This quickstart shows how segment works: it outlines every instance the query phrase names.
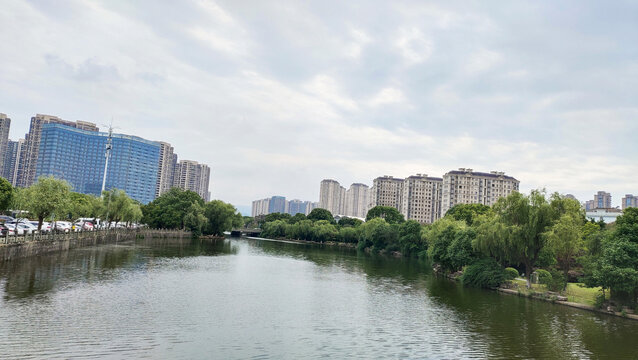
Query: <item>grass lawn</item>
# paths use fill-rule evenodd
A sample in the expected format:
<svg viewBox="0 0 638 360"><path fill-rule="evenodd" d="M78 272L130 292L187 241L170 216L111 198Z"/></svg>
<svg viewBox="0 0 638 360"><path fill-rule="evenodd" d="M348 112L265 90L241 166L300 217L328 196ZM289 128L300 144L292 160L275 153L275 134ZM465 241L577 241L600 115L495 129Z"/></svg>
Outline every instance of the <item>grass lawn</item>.
<svg viewBox="0 0 638 360"><path fill-rule="evenodd" d="M572 302L594 306L596 297L600 292L601 287L591 288L587 288L582 285L584 284L576 283L568 283L565 291L561 292L561 295L566 296L569 302ZM517 287L520 292L529 293L529 292L526 288L526 280L518 278L512 281ZM546 286L541 284L532 284L532 290L535 292L543 292L547 291ZM608 291L606 294L607 300L609 297Z"/></svg>

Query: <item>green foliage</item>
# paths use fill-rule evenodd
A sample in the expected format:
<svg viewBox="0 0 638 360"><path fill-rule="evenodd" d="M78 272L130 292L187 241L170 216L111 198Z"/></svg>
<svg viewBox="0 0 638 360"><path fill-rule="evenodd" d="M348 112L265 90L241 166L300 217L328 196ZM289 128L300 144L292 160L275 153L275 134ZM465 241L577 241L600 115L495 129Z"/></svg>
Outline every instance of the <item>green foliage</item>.
<svg viewBox="0 0 638 360"><path fill-rule="evenodd" d="M233 205L224 202L220 200L214 200L205 204L204 209L204 215L207 220L205 225L203 225L203 233L209 235L223 236L224 231L228 231L235 227L241 227L243 224L243 218Z"/></svg>
<svg viewBox="0 0 638 360"><path fill-rule="evenodd" d="M12 202L14 194L13 188L8 180L4 178L0 177L0 211L4 211L8 209Z"/></svg>
<svg viewBox="0 0 638 360"><path fill-rule="evenodd" d="M358 227L359 226L363 223L363 221L356 218L343 217L338 221L338 225L343 227L344 226Z"/></svg>
<svg viewBox="0 0 638 360"><path fill-rule="evenodd" d="M449 209L445 215L446 217L450 217L454 219L454 220L465 221L467 225L472 225L475 219L480 215L486 214L491 208L487 205L475 203L477 204L458 204Z"/></svg>
<svg viewBox="0 0 638 360"><path fill-rule="evenodd" d="M397 209L393 207L383 206L376 206L368 211L366 218L366 222L367 222L375 218L379 218L384 219L387 223L392 224L396 224L404 222L405 220L403 216Z"/></svg>
<svg viewBox="0 0 638 360"><path fill-rule="evenodd" d="M467 267L461 279L464 285L485 288L498 288L506 279L506 274L502 267L492 258L484 258L477 261L473 264Z"/></svg>
<svg viewBox="0 0 638 360"><path fill-rule="evenodd" d="M460 269L464 266L473 263L476 259L476 254L472 247L472 243L476 235L475 230L467 226L464 221L455 220L451 217L446 217L432 224L424 233L428 243L428 256L433 262L438 264L446 271L452 272Z"/></svg>
<svg viewBox="0 0 638 360"><path fill-rule="evenodd" d="M549 269L549 273L551 277L546 284L548 290L557 292L565 290L567 283L567 276L562 272L558 271L554 269Z"/></svg>
<svg viewBox="0 0 638 360"><path fill-rule="evenodd" d="M601 309L606 301L605 295L601 290L601 292L597 294L594 303L594 307L598 308L596 309Z"/></svg>
<svg viewBox="0 0 638 360"><path fill-rule="evenodd" d="M582 232L585 219L579 203L572 199L553 199L551 204L554 206L558 214L562 214L558 219L548 230L545 234L548 243L547 244L555 256L566 277L572 262L576 257L584 254L585 249L585 245Z"/></svg>
<svg viewBox="0 0 638 360"><path fill-rule="evenodd" d="M516 279L519 275L519 273L517 269L511 267L507 267L506 269L505 267L506 279L508 280L512 280Z"/></svg>
<svg viewBox="0 0 638 360"><path fill-rule="evenodd" d="M399 232L399 244L401 253L405 256L411 257L412 256L417 256L421 252L427 249L427 243L422 236L422 227L416 220L408 220L400 225Z"/></svg>
<svg viewBox="0 0 638 360"><path fill-rule="evenodd" d="M319 220L314 223L312 229L312 240L318 242L335 241L339 233L336 227L330 222L326 220Z"/></svg>
<svg viewBox="0 0 638 360"><path fill-rule="evenodd" d="M330 222L331 224L335 224L335 221L333 216L331 212L325 209L317 208L316 208L311 211L307 217L307 219L311 220L312 221L317 221L324 220Z"/></svg>
<svg viewBox="0 0 638 360"><path fill-rule="evenodd" d="M544 284L546 285L550 283L552 279L552 275L546 270L542 269L538 269L534 272L536 272L538 276L538 281L540 284Z"/></svg>
<svg viewBox="0 0 638 360"><path fill-rule="evenodd" d="M66 181L57 179L52 177L40 177L37 182L22 192L23 199L25 203L23 204L30 214L38 219L38 229L40 229L43 220L53 215L59 218L64 214L71 191L71 187Z"/></svg>
<svg viewBox="0 0 638 360"><path fill-rule="evenodd" d="M187 211L184 217L184 228L192 233L193 237L198 237L203 233L204 227L208 224L208 220L205 214L205 208L198 202L193 202L190 207Z"/></svg>
<svg viewBox="0 0 638 360"><path fill-rule="evenodd" d="M261 236L267 238L284 238L286 235L287 227L288 225L286 221L282 220L275 220L270 222L266 222L262 227Z"/></svg>
<svg viewBox="0 0 638 360"><path fill-rule="evenodd" d="M152 228L165 229L184 229L185 225L184 221L186 215L192 210L192 206L195 202L200 206L204 206L204 200L196 193L189 190L183 190L179 188L173 188L163 194L148 204L142 207L143 217L142 222L148 225Z"/></svg>
<svg viewBox="0 0 638 360"><path fill-rule="evenodd" d="M123 190L115 189L103 192L102 199L102 212L101 217L109 223L114 221L116 225L122 220L126 221L125 217L132 217L135 210L133 208L133 201Z"/></svg>
<svg viewBox="0 0 638 360"><path fill-rule="evenodd" d="M587 286L593 287L598 286L611 289L612 299L624 304L635 305L638 292L638 208L626 208L622 216L617 217L615 228L610 236L605 238L601 245L601 253L598 258L592 259L586 264L584 280Z"/></svg>
<svg viewBox="0 0 638 360"><path fill-rule="evenodd" d="M287 213L269 213L271 214L267 214L264 219L266 223L267 222L271 222L277 220L283 220L287 222L290 218L291 220L291 215Z"/></svg>
<svg viewBox="0 0 638 360"><path fill-rule="evenodd" d="M487 255L511 264L524 264L528 287L531 286L529 278L535 267L541 252L545 246L547 241L546 231L561 214L561 209L571 205L559 203L563 200L556 193L552 198L552 204L547 200L544 191L533 190L528 197L516 191L504 198L500 198L492 208L492 214L481 216L478 220L477 235L474 245L476 249Z"/></svg>
<svg viewBox="0 0 638 360"><path fill-rule="evenodd" d="M307 218L305 214L301 213L297 213L288 220L288 221L290 224L294 224L300 221L306 220Z"/></svg>
<svg viewBox="0 0 638 360"><path fill-rule="evenodd" d="M101 199L91 195L71 192L69 196L65 212L68 213L70 219L74 220L83 217L88 217L95 218L99 217L102 212L102 204Z"/></svg>
<svg viewBox="0 0 638 360"><path fill-rule="evenodd" d="M337 238L339 242L350 243L357 243L359 238L359 232L356 228L347 226L349 227L343 227L339 229L339 233Z"/></svg>

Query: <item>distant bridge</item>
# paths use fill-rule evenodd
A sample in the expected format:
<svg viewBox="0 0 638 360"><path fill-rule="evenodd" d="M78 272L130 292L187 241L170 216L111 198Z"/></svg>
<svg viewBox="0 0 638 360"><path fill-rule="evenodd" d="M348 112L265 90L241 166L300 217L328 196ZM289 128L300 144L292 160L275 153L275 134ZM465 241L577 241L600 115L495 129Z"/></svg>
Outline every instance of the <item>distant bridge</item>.
<svg viewBox="0 0 638 360"><path fill-rule="evenodd" d="M258 228L237 228L231 230L230 234L232 237L249 236L255 237L260 235L262 229Z"/></svg>

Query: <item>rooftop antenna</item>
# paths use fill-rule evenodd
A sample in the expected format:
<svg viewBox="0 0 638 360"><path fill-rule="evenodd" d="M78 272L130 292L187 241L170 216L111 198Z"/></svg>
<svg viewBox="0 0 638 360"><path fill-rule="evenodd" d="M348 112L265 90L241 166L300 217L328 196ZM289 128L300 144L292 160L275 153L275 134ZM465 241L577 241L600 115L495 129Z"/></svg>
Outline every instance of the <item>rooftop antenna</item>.
<svg viewBox="0 0 638 360"><path fill-rule="evenodd" d="M109 131L108 132L108 136L105 151L105 164L103 178L101 193L102 197L105 190L106 180L108 168L109 160L111 156L112 144L112 134L114 127L112 126L113 120L114 119L111 119L111 123L107 125L108 124L103 124L104 126L108 126Z"/></svg>

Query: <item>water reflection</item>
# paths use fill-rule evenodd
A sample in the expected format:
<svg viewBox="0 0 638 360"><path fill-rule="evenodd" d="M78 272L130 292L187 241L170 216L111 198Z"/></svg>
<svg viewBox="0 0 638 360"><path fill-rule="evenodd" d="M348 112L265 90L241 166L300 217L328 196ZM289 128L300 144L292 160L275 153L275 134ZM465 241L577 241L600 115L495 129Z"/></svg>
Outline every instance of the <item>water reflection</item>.
<svg viewBox="0 0 638 360"><path fill-rule="evenodd" d="M243 239L213 241L169 240L132 242L82 249L6 263L0 267L0 350L0 358L35 357L196 358L275 358L327 357L332 358L532 358L555 359L584 358L633 358L638 350L634 337L638 332L638 323L536 301L463 287L456 283L433 276L429 265L423 262L361 253L349 248Z"/></svg>

